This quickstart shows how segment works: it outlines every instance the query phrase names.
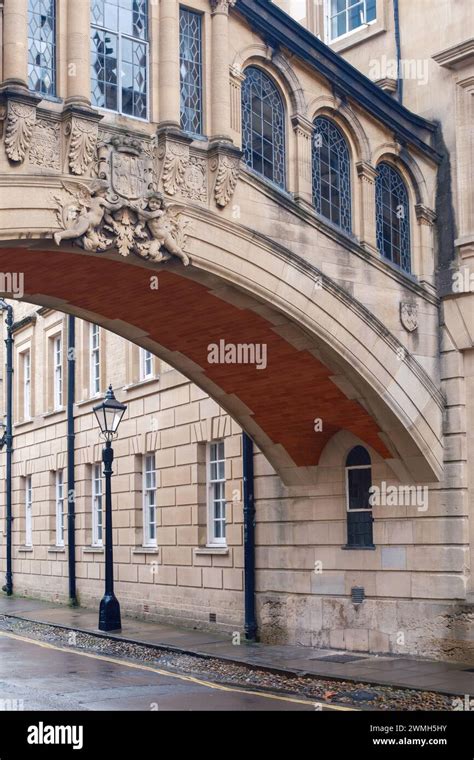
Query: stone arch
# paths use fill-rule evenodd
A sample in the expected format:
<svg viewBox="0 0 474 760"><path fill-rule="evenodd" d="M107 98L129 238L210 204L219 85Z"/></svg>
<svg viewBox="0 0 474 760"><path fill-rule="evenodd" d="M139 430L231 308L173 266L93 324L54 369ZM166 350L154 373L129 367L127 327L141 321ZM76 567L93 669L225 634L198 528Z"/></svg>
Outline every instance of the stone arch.
<svg viewBox="0 0 474 760"><path fill-rule="evenodd" d="M354 162L363 161L370 163L371 157L370 144L366 133L360 121L350 106L344 103L340 103L334 96L328 94L319 96L310 103L307 110L308 118L312 123L317 116L325 115L332 119L341 129L347 138L352 148L354 154L353 158Z"/></svg>
<svg viewBox="0 0 474 760"><path fill-rule="evenodd" d="M275 79L284 97L285 102L289 105L288 112L290 116L306 113L307 107L303 89L295 72L285 57L280 51L276 52L271 48L262 44L256 44L247 47L237 53L232 64L232 68L237 74L245 75L245 68L251 65L260 66L270 76Z"/></svg>
<svg viewBox="0 0 474 760"><path fill-rule="evenodd" d="M399 358L401 344L365 307L313 265L255 231L199 210L187 209L193 225L187 246L194 266L185 269L179 264L158 265L138 258L124 259L112 251L95 255L66 244L55 250L46 240L12 241L0 247L0 265L7 271L17 261L25 275L24 300L68 312L97 323L152 351L184 374L216 400L251 435L286 484L315 482L320 455L327 441L342 428L350 431L386 459L402 460L413 481L438 480L442 464L441 424L442 398L426 372L409 353L402 363ZM230 367L224 361L217 365L209 363L209 345L223 336L233 345L267 345L269 374L259 372L255 366ZM150 290L150 277L159 273L159 296ZM313 419L322 415L325 430L316 432Z"/></svg>

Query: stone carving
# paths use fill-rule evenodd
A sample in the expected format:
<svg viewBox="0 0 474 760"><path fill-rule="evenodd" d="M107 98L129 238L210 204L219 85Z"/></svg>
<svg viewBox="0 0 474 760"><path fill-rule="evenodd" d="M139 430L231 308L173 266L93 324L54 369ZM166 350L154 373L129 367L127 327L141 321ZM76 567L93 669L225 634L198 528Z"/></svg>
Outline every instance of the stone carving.
<svg viewBox="0 0 474 760"><path fill-rule="evenodd" d="M118 194L131 200L135 200L143 196L146 192L148 188L147 183L145 161L141 156L133 154L114 151L111 157L111 181L112 189Z"/></svg>
<svg viewBox="0 0 474 760"><path fill-rule="evenodd" d="M194 155L190 155L188 163L184 171L183 182L181 190L181 195L192 200L203 201L207 201L207 169L206 160Z"/></svg>
<svg viewBox="0 0 474 760"><path fill-rule="evenodd" d="M211 7L213 13L219 12L228 14L229 9L235 5L236 0L211 0Z"/></svg>
<svg viewBox="0 0 474 760"><path fill-rule="evenodd" d="M166 204L162 195L154 192L134 202L113 192L107 182L96 180L88 186L79 182L63 182L63 187L69 197L65 202L60 196L54 196L60 230L54 233L54 240L58 246L64 240L72 240L86 250L100 253L115 247L122 256L128 256L133 253L156 262L164 262L176 256L186 266L191 262L184 249L186 242L186 223L183 219L176 204Z"/></svg>
<svg viewBox="0 0 474 760"><path fill-rule="evenodd" d="M6 133L5 140L5 147L8 158L13 162L22 163L28 153L32 138L36 120L36 108L35 106L10 100L8 104Z"/></svg>
<svg viewBox="0 0 474 760"><path fill-rule="evenodd" d="M29 159L30 163L39 167L53 169L59 172L61 167L60 160L60 127L59 123L50 121L45 119L37 119L29 152Z"/></svg>
<svg viewBox="0 0 474 760"><path fill-rule="evenodd" d="M66 133L71 135L69 150L69 165L72 173L76 175L81 175L85 174L93 159L98 137L98 125L80 119L72 118L66 128Z"/></svg>
<svg viewBox="0 0 474 760"><path fill-rule="evenodd" d="M184 181L185 173L189 160L189 147L186 145L182 145L174 143L168 143L165 150L162 177L163 186L165 191L170 195L174 195L182 186Z"/></svg>
<svg viewBox="0 0 474 760"><path fill-rule="evenodd" d="M400 319L403 326L408 332L412 332L416 330L418 326L418 309L416 304L412 303L404 302L400 302Z"/></svg>
<svg viewBox="0 0 474 760"><path fill-rule="evenodd" d="M240 163L239 159L230 157L225 155L220 155L213 163L211 167L213 171L217 170L217 174L214 192L217 205L224 207L227 205L233 196L239 175L240 171Z"/></svg>

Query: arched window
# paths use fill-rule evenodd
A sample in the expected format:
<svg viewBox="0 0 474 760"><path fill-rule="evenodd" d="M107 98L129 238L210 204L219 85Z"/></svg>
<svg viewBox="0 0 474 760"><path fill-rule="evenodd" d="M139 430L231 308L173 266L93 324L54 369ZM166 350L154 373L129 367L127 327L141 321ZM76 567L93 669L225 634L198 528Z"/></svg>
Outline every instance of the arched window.
<svg viewBox="0 0 474 760"><path fill-rule="evenodd" d="M409 203L408 193L404 182L398 171L388 163L381 162L378 167L378 171L376 179L376 224L377 246L382 255L405 271L411 272L410 234Z"/></svg>
<svg viewBox="0 0 474 760"><path fill-rule="evenodd" d="M258 68L250 66L245 71L245 78L242 88L242 130L244 159L247 165L267 179L284 189L285 183L285 128L284 123L285 115L282 99L271 78Z"/></svg>
<svg viewBox="0 0 474 760"><path fill-rule="evenodd" d="M28 85L31 90L46 95L54 96L56 92L56 13L55 0L29 0L28 5Z"/></svg>
<svg viewBox="0 0 474 760"><path fill-rule="evenodd" d="M342 133L334 123L325 117L317 117L314 122L313 144L312 151L312 183L313 203L317 212L347 232L351 232L351 194L350 171L350 157L347 143Z"/></svg>
<svg viewBox="0 0 474 760"><path fill-rule="evenodd" d="M363 446L358 445L349 452L346 461L346 492L347 514L347 547L373 548L373 521L369 490L372 484L371 463L370 455Z"/></svg>
<svg viewBox="0 0 474 760"><path fill-rule="evenodd" d="M119 0L91 0L91 101L94 106L143 119L148 118L148 0L130 0L126 2Z"/></svg>

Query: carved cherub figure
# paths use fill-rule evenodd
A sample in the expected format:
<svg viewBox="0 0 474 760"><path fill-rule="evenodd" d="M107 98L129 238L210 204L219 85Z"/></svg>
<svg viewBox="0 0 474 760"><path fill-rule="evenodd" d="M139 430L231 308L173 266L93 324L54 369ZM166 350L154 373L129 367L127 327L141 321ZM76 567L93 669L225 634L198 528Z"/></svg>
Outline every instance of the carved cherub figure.
<svg viewBox="0 0 474 760"><path fill-rule="evenodd" d="M159 193L154 192L149 195L147 201L148 210L137 207L133 207L139 218L145 221L152 238L150 242L143 245L149 257L156 261L165 261L169 259L171 254L179 258L185 266L189 265L190 259L181 246L173 236L172 231L176 230L176 222L171 215L165 203L163 196ZM165 252L161 251L163 246L166 250Z"/></svg>
<svg viewBox="0 0 474 760"><path fill-rule="evenodd" d="M67 224L63 230L54 233L55 244L60 245L61 241L75 239L85 236L89 238L89 245L84 241L86 248L93 248L99 245L99 237L97 230L103 220L110 220L108 212L117 211L124 206L124 200L111 201L106 197L109 191L108 185L98 180L88 187L79 183L64 183L68 192L75 195L78 200L80 210L74 221ZM73 191L67 186L73 186Z"/></svg>

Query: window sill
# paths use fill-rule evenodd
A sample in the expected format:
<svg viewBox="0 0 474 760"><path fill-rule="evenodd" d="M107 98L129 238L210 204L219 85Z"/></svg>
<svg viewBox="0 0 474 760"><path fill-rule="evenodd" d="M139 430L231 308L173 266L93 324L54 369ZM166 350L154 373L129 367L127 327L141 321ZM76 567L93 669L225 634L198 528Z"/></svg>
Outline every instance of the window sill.
<svg viewBox="0 0 474 760"><path fill-rule="evenodd" d="M226 546L205 546L207 547L194 548L194 555L229 555L229 548Z"/></svg>
<svg viewBox="0 0 474 760"><path fill-rule="evenodd" d="M48 549L48 553L57 554L65 553L65 547L51 547Z"/></svg>
<svg viewBox="0 0 474 760"><path fill-rule="evenodd" d="M151 377L147 378L125 385L122 390L128 392L136 388L140 388L147 385L150 385L160 380L160 376L158 375Z"/></svg>
<svg viewBox="0 0 474 760"><path fill-rule="evenodd" d="M345 51L356 45L364 43L365 41L385 32L386 30L385 26L381 20L374 20L340 37L333 40L327 40L326 43L334 52L341 53L341 51Z"/></svg>
<svg viewBox="0 0 474 760"><path fill-rule="evenodd" d="M33 552L33 547L27 546L23 546L18 548L18 552L21 553L29 553Z"/></svg>
<svg viewBox="0 0 474 760"><path fill-rule="evenodd" d="M159 553L159 548L157 547L137 547L136 549L132 550L132 555L158 555Z"/></svg>
<svg viewBox="0 0 474 760"><path fill-rule="evenodd" d="M363 550L368 550L372 551L376 549L376 545L358 546L345 545L341 546L342 551L343 550L354 550L358 551Z"/></svg>
<svg viewBox="0 0 474 760"><path fill-rule="evenodd" d="M76 406L79 407L85 406L89 404L95 403L103 398L103 393L99 393L97 394L89 397L78 402L76 402ZM122 391L122 388L117 389ZM114 393L116 391L115 387L114 389Z"/></svg>
<svg viewBox="0 0 474 760"><path fill-rule="evenodd" d="M83 553L88 554L104 553L104 547L98 546L91 546L87 547L83 547Z"/></svg>
<svg viewBox="0 0 474 760"><path fill-rule="evenodd" d="M63 406L53 410L47 412L42 415L44 419L57 415L64 413L66 411L66 407Z"/></svg>
<svg viewBox="0 0 474 760"><path fill-rule="evenodd" d="M25 419L21 420L18 422L14 423L13 428L16 429L25 426L30 425L34 422L34 418L28 418L30 419Z"/></svg>

